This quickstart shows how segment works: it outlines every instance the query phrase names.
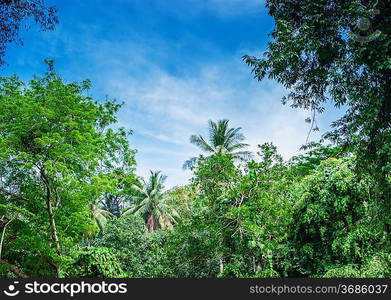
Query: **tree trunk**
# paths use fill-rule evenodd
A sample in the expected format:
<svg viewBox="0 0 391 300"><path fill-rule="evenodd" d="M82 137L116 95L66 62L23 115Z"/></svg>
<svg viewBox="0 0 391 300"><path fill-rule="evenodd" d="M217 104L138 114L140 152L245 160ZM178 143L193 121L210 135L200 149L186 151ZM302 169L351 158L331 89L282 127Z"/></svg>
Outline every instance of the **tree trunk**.
<svg viewBox="0 0 391 300"><path fill-rule="evenodd" d="M43 169L41 169L41 177L45 185L46 189L46 200L45 198L48 213L50 226L53 240L58 253L60 253L60 245L57 231L56 226L51 199L52 198L51 193L51 189L49 180L47 175Z"/></svg>
<svg viewBox="0 0 391 300"><path fill-rule="evenodd" d="M150 215L149 216L147 220L147 228L149 233L153 232L154 230L154 225L155 221L153 216L152 214Z"/></svg>
<svg viewBox="0 0 391 300"><path fill-rule="evenodd" d="M221 275L224 271L224 265L223 258L220 258L219 263L219 274Z"/></svg>
<svg viewBox="0 0 391 300"><path fill-rule="evenodd" d="M148 218L147 219L147 228L149 233L154 232L155 230L160 228L160 225L158 221L153 215L154 214L149 214Z"/></svg>
<svg viewBox="0 0 391 300"><path fill-rule="evenodd" d="M47 199L46 201L48 214L49 216L50 225L52 233L53 240L55 244L55 246L58 252L60 252L60 245L55 221L53 211L52 205L50 199L49 200Z"/></svg>
<svg viewBox="0 0 391 300"><path fill-rule="evenodd" d="M1 259L0 260L0 264L4 264L8 266L9 268L10 266L11 271L15 274L21 278L28 278L28 276L20 270L14 265L5 260Z"/></svg>
<svg viewBox="0 0 391 300"><path fill-rule="evenodd" d="M45 198L49 220L52 236L57 252L59 255L61 253L61 249L57 231L54 215L53 208L51 201L52 199L52 195L50 183L49 179L43 168L40 171L42 181L44 182L46 189L46 198ZM56 266L57 277L60 277L60 268Z"/></svg>
<svg viewBox="0 0 391 300"><path fill-rule="evenodd" d="M4 222L4 225L1 237L0 244L0 259L1 259L3 244L5 233L7 227L9 223L10 223L15 219L13 218L10 219ZM4 217L5 219L5 216Z"/></svg>

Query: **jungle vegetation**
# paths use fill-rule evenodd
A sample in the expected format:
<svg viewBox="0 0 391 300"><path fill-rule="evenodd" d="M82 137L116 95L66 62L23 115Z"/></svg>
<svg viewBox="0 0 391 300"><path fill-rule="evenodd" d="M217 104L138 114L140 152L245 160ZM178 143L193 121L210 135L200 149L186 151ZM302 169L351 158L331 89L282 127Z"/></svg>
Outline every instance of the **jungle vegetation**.
<svg viewBox="0 0 391 300"><path fill-rule="evenodd" d="M243 60L252 68L256 80L274 79L291 91L282 102L298 109L306 109L312 111L311 129L316 130L316 116L324 111L325 103L346 107L346 114L332 123L333 129L316 142L304 143L301 155L284 160L273 143L259 140L258 151L250 153L243 129L231 127L229 120L210 120L208 136L193 134L189 141L200 149L200 155L184 162L184 167L192 171L192 179L188 185L165 189L166 176L157 170L152 170L148 179L136 175L136 150L131 146L132 132L115 125L121 104L113 100L92 99L87 91L93 88L89 80L67 83L56 72L52 61L46 61L49 67L47 73L25 82L16 75L0 78L0 277L231 277L391 277L391 269L391 9L387 0L376 1L380 12L373 17L372 24L381 32L372 40L350 38L351 24L364 13L362 2L368 5L375 1L300 0L267 0L266 5L275 22L272 38L263 57L244 56ZM55 10L43 8L45 12L38 15L45 29L52 29L56 21ZM0 45L0 58L7 42L6 38Z"/></svg>

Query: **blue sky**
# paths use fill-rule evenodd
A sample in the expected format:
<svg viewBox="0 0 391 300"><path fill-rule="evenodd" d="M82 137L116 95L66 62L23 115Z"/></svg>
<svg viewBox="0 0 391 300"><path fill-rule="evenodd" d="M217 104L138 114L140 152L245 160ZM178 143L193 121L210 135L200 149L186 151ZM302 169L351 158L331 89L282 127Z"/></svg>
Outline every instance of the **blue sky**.
<svg viewBox="0 0 391 300"><path fill-rule="evenodd" d="M295 110L281 104L281 98L286 92L282 86L272 81L258 82L252 78L251 69L240 60L243 54L261 55L266 48L274 21L268 16L262 0L86 0L45 1L58 7L60 23L56 31L42 33L34 26L27 32L22 32L24 45L11 44L5 58L9 65L1 71L2 75L18 74L22 79L29 80L33 74L42 74L47 68L41 61L46 58L55 59L57 72L69 82L90 78L93 84L92 95L97 99L104 99L106 95L126 103L119 114L119 125L134 130L129 142L137 149L137 174L147 176L150 170L160 170L168 176L167 187L186 184L191 175L190 171L183 171L181 167L185 160L200 153L198 149L189 143L189 136L194 133L207 134L207 120L228 118L234 127L242 126L251 150L255 150L258 143L273 141L285 158L299 153L299 148L305 141L309 126L303 120L310 115L308 111ZM342 113L330 108L318 121L322 133L328 129L329 123ZM318 138L320 134L312 134L312 139Z"/></svg>

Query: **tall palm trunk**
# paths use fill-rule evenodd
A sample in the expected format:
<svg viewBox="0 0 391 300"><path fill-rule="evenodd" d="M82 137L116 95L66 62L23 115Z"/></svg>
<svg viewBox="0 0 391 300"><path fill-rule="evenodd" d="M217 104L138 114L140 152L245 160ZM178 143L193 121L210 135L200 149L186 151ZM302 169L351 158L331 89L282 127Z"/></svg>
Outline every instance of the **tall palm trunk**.
<svg viewBox="0 0 391 300"><path fill-rule="evenodd" d="M158 220L155 217L152 213L150 213L147 219L147 228L149 233L151 233L160 228Z"/></svg>

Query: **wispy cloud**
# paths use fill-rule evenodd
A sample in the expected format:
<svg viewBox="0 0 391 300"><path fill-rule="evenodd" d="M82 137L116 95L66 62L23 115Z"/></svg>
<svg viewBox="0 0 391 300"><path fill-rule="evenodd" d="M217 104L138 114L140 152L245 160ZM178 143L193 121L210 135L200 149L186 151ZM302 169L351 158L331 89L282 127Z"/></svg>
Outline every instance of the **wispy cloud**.
<svg viewBox="0 0 391 300"><path fill-rule="evenodd" d="M194 17L207 12L215 15L218 17L231 17L240 16L244 14L255 13L260 13L264 8L264 0L183 0L176 2L174 6L172 2L164 0L158 0L156 3L160 8L173 13L180 17Z"/></svg>
<svg viewBox="0 0 391 300"><path fill-rule="evenodd" d="M171 136L159 133L155 133L152 131L145 130L141 128L138 130L138 134L139 133L150 138L152 138L156 140L161 141L172 144L186 146L189 145L182 140L184 139L175 139Z"/></svg>
<svg viewBox="0 0 391 300"><path fill-rule="evenodd" d="M209 9L217 11L222 14L232 14L243 13L243 12L247 13L251 10L259 11L262 7L263 9L264 0L191 0L194 4L202 2Z"/></svg>
<svg viewBox="0 0 391 300"><path fill-rule="evenodd" d="M130 141L137 150L138 174L148 176L149 170L159 170L168 175L167 187L186 183L191 174L182 170L182 164L188 158L200 154L199 150L189 143L189 136L194 133L207 135L207 121L228 118L233 127L242 127L252 151L256 151L258 143L271 142L277 145L280 152L287 158L298 153L300 146L304 143L309 127L304 120L310 113L281 105L280 101L286 90L274 81L257 82L253 79L249 68L241 60L241 56L246 53L253 53L252 49L237 51L242 45L222 50L214 36L204 37L209 31L203 30L201 35L195 36L193 29L200 25L195 22L191 26L180 32L180 38L167 38L148 32L138 31L129 23L121 23L120 32L109 36L105 24L72 24L67 27L61 27L32 44L28 50L31 55L35 53L46 53L59 59L61 75L71 80L90 78L94 85L93 96L101 97L107 94L126 103L119 114L119 124L135 131ZM172 10L180 18L201 12L229 17L240 14L244 15L262 8L262 0L186 0L176 1L174 6L171 1L156 0L150 3L166 11ZM319 122L323 131L327 128L327 115L320 118ZM179 32L175 26L169 34L176 36ZM134 0L131 4L138 3L147 3L143 0ZM26 60L23 64L30 64L31 60ZM336 111L329 111L328 115L333 115ZM153 15L148 21L154 22ZM34 70L37 65L29 65ZM311 136L316 139L320 134ZM239 22L245 22L245 16ZM61 65L67 58L67 64ZM240 31L238 39L243 35Z"/></svg>
<svg viewBox="0 0 391 300"><path fill-rule="evenodd" d="M161 170L168 175L168 186L184 184L191 174L180 169L185 159L200 154L199 150L189 143L189 136L194 133L207 135L207 121L227 118L231 120L231 126L243 128L243 133L247 136L251 151L256 151L258 143L271 142L277 145L280 152L286 158L299 153L299 147L304 144L309 127L303 120L309 116L309 112L293 109L288 106L283 106L280 101L287 92L282 86L272 81L257 82L253 79L249 68L241 60L241 55L252 51L242 51L201 66L189 63L187 70L178 75L171 73L154 60L149 60L148 56L153 52L149 45L128 42L125 47L124 42L110 43L109 50L105 41L94 40L95 50L88 55L89 64L101 71L96 79L100 88L110 95L126 102L119 116L119 124L134 130L135 134L132 138L132 142L138 150L138 173L147 177L149 169ZM162 46L157 46L161 56L166 56L165 49L169 51L162 41ZM315 134L313 138L320 137ZM156 149L155 154L151 149Z"/></svg>
<svg viewBox="0 0 391 300"><path fill-rule="evenodd" d="M154 155L148 147L148 154L143 152L143 147L138 148L141 158L139 166L143 175L147 173L146 168L160 169L169 174L169 186L185 183L190 174L182 172L181 167L185 157L190 157L198 154L199 150L188 143L189 136L193 133L207 134L207 121L225 118L231 119L231 126L241 126L251 145L251 150L256 151L258 144L271 141L278 146L280 152L287 158L299 153L300 146L305 143L305 139L309 128L304 120L310 113L300 110L295 110L287 106L283 106L280 101L286 90L276 83L269 81L258 83L252 79L248 69L240 60L240 55L235 55L213 65L208 66L200 70L193 70L192 74L182 77L173 76L162 70L157 70L149 75L148 80L138 80L136 76L121 77L110 81L113 86L107 86L107 90L118 95L120 99L126 99L125 114L129 120L120 119L123 123L149 138L157 151ZM166 143L165 147L172 148L179 148L182 155L178 155L178 150L161 154L159 141ZM132 84L117 84L116 80L120 82L132 82ZM313 138L319 137L318 133Z"/></svg>

